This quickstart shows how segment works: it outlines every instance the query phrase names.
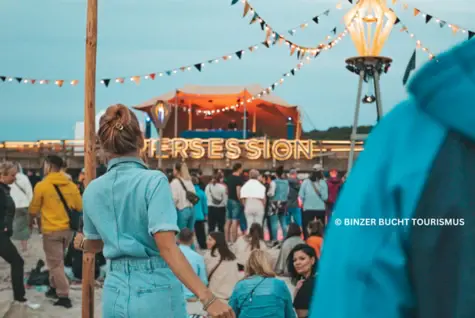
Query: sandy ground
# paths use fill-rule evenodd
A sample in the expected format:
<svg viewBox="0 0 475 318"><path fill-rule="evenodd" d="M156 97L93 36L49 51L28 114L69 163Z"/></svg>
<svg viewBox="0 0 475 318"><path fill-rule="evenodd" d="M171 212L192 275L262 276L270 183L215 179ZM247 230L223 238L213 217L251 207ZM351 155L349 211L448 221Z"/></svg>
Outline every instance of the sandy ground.
<svg viewBox="0 0 475 318"><path fill-rule="evenodd" d="M13 298L10 281L10 266L0 258L0 317L11 318L54 318L77 317L81 317L81 300L82 294L81 289L81 285L77 284L71 286L70 297L74 306L70 309L65 309L62 307L56 307L52 305L53 301L44 297L44 291L39 291L34 288L27 289L27 298L32 302L40 305L40 308L33 310L11 305L12 299ZM29 272L40 258L44 260L44 254L41 239L38 234L34 234L29 242L29 249L26 253L22 253L25 263L25 271ZM101 301L102 289L98 286L95 291L95 317L101 317ZM191 314L203 314L200 303L188 303L188 312Z"/></svg>

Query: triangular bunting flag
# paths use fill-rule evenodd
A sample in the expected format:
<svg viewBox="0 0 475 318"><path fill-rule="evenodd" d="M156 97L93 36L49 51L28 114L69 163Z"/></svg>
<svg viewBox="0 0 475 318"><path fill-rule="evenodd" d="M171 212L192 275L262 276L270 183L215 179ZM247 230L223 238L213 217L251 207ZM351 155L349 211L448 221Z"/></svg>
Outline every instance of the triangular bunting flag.
<svg viewBox="0 0 475 318"><path fill-rule="evenodd" d="M73 80L69 83L73 86L76 86L79 82L79 80ZM35 81L35 80L30 81L32 82L33 85Z"/></svg>
<svg viewBox="0 0 475 318"><path fill-rule="evenodd" d="M337 30L336 26L332 31L332 33L336 35L337 31Z"/></svg>
<svg viewBox="0 0 475 318"><path fill-rule="evenodd" d="M404 3L403 5L403 9L406 10L409 8L408 4Z"/></svg>
<svg viewBox="0 0 475 318"><path fill-rule="evenodd" d="M289 72L294 76L295 74L295 70L293 69Z"/></svg>
<svg viewBox="0 0 475 318"><path fill-rule="evenodd" d="M108 88L110 81L110 79L103 79L102 81L106 88L107 86Z"/></svg>
<svg viewBox="0 0 475 318"><path fill-rule="evenodd" d="M132 75L131 80L137 84L137 85L140 84L140 76L133 76Z"/></svg>
<svg viewBox="0 0 475 318"><path fill-rule="evenodd" d="M444 21L440 21L440 26L441 28L445 26L446 24L446 22Z"/></svg>
<svg viewBox="0 0 475 318"><path fill-rule="evenodd" d="M320 52L321 51L317 51L314 56L315 59L317 56L319 56Z"/></svg>
<svg viewBox="0 0 475 318"><path fill-rule="evenodd" d="M121 84L125 83L124 82L124 78L117 78L116 81L117 82Z"/></svg>
<svg viewBox="0 0 475 318"><path fill-rule="evenodd" d="M271 87L272 90L276 89L275 88L275 84L272 84Z"/></svg>
<svg viewBox="0 0 475 318"><path fill-rule="evenodd" d="M317 16L312 19L317 25L319 22L319 17Z"/></svg>
<svg viewBox="0 0 475 318"><path fill-rule="evenodd" d="M244 8L243 16L244 18L247 14L250 8L250 6L248 2L246 0Z"/></svg>
<svg viewBox="0 0 475 318"><path fill-rule="evenodd" d="M256 23L256 21L259 17L257 13L254 13L254 15L250 22L250 24L253 24L255 21Z"/></svg>
<svg viewBox="0 0 475 318"><path fill-rule="evenodd" d="M242 51L238 51L235 53L238 58L241 59L242 57L242 55L243 51L241 50Z"/></svg>
<svg viewBox="0 0 475 318"><path fill-rule="evenodd" d="M298 50L297 53L297 58L300 59L301 54L301 50Z"/></svg>
<svg viewBox="0 0 475 318"><path fill-rule="evenodd" d="M200 64L202 63L199 63L194 65L197 70L201 72L202 65Z"/></svg>
<svg viewBox="0 0 475 318"><path fill-rule="evenodd" d="M283 37L279 37L278 44L281 45L282 45L283 42L284 44L284 38Z"/></svg>
<svg viewBox="0 0 475 318"><path fill-rule="evenodd" d="M330 11L331 10L326 10L323 14L327 16L329 15Z"/></svg>
<svg viewBox="0 0 475 318"><path fill-rule="evenodd" d="M260 24L262 30L264 30L265 26L265 21L261 21Z"/></svg>
<svg viewBox="0 0 475 318"><path fill-rule="evenodd" d="M180 67L180 69L183 73L185 71L186 67L182 66L184 67Z"/></svg>
<svg viewBox="0 0 475 318"><path fill-rule="evenodd" d="M472 38L475 34L475 32L471 31L468 31L468 38L469 40L472 39ZM4 79L1 80L4 81Z"/></svg>
<svg viewBox="0 0 475 318"><path fill-rule="evenodd" d="M156 75L155 73L151 73L153 74L149 74L149 76L153 81L155 79Z"/></svg>
<svg viewBox="0 0 475 318"><path fill-rule="evenodd" d="M239 0L232 0L231 3L231 5L235 5ZM247 2L246 1L246 3L247 3Z"/></svg>
<svg viewBox="0 0 475 318"><path fill-rule="evenodd" d="M392 0L392 4L396 4L397 0Z"/></svg>
<svg viewBox="0 0 475 318"><path fill-rule="evenodd" d="M395 22L394 25L398 25L396 24L400 23L400 19L397 17Z"/></svg>
<svg viewBox="0 0 475 318"><path fill-rule="evenodd" d="M172 71L166 71L166 73L169 77L170 75L171 77Z"/></svg>
<svg viewBox="0 0 475 318"><path fill-rule="evenodd" d="M291 48L290 53L291 57L294 53L296 49L296 46L292 45Z"/></svg>
<svg viewBox="0 0 475 318"><path fill-rule="evenodd" d="M414 8L414 16L417 16L420 12L420 10L416 8Z"/></svg>
<svg viewBox="0 0 475 318"><path fill-rule="evenodd" d="M453 24L452 29L453 33L455 34L459 31L459 27L454 25Z"/></svg>
<svg viewBox="0 0 475 318"><path fill-rule="evenodd" d="M6 79L6 76L0 76L0 79L3 83Z"/></svg>
<svg viewBox="0 0 475 318"><path fill-rule="evenodd" d="M55 83L58 87L62 87L64 83L64 80L56 80Z"/></svg>
<svg viewBox="0 0 475 318"><path fill-rule="evenodd" d="M293 36L295 34L295 30L289 30L288 33Z"/></svg>
<svg viewBox="0 0 475 318"><path fill-rule="evenodd" d="M416 50L414 50L413 54L406 68L403 78L403 85L406 85L410 75L412 71L416 69Z"/></svg>
<svg viewBox="0 0 475 318"><path fill-rule="evenodd" d="M275 36L272 44L275 45L280 39L280 35L276 33L275 32Z"/></svg>
<svg viewBox="0 0 475 318"><path fill-rule="evenodd" d="M35 79L31 79L33 80L30 80L31 84L35 84L36 80ZM75 84L70 83L73 85ZM77 81L77 80L76 79L76 81ZM74 81L73 80L73 82L74 82Z"/></svg>
<svg viewBox="0 0 475 318"><path fill-rule="evenodd" d="M266 41L262 42L262 44L268 48L270 47L268 42Z"/></svg>
<svg viewBox="0 0 475 318"><path fill-rule="evenodd" d="M353 0L348 0L349 2L349 3L353 4Z"/></svg>
<svg viewBox="0 0 475 318"><path fill-rule="evenodd" d="M426 17L425 21L426 19L426 23L429 23L431 21L432 17L431 15L427 14Z"/></svg>
<svg viewBox="0 0 475 318"><path fill-rule="evenodd" d="M250 46L249 49L250 52L253 52L255 48L253 47L255 46Z"/></svg>
<svg viewBox="0 0 475 318"><path fill-rule="evenodd" d="M22 78L19 77L15 77L16 81L19 83L21 83L22 79Z"/></svg>

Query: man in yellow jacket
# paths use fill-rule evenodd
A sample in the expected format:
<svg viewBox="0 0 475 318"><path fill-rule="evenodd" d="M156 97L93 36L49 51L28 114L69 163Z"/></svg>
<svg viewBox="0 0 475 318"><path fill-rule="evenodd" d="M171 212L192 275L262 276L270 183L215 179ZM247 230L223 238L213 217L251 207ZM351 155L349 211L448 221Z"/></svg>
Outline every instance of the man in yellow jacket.
<svg viewBox="0 0 475 318"><path fill-rule="evenodd" d="M82 203L81 196L77 187L61 170L63 166L63 160L57 156L48 156L45 161L44 170L45 178L35 186L33 198L29 208L30 215L36 216L41 210L41 219L43 239L43 246L49 271L50 288L46 294L47 297L57 299L54 305L69 308L73 307L69 298L69 282L64 271L64 254L72 238L72 232L69 225L69 219L68 214L55 188L57 186L71 210L82 211Z"/></svg>

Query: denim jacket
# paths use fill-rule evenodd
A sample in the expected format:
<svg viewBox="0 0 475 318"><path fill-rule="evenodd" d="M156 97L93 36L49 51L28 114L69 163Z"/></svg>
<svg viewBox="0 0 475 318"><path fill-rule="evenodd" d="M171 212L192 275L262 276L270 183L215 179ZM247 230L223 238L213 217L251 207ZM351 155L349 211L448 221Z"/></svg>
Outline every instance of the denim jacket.
<svg viewBox="0 0 475 318"><path fill-rule="evenodd" d="M228 304L233 308L237 318L250 318L254 317L265 318L295 318L296 316L293 307L291 294L285 282L276 278L265 278L261 276L253 276L242 280L236 284Z"/></svg>

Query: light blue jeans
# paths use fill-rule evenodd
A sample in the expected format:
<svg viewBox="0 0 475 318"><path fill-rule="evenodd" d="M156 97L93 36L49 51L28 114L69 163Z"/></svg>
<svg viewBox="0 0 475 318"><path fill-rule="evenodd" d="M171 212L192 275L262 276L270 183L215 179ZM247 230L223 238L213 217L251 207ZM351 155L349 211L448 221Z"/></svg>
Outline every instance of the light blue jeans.
<svg viewBox="0 0 475 318"><path fill-rule="evenodd" d="M190 207L177 211L177 224L180 230L184 229L182 228L187 228L193 231L194 231L195 217L194 208Z"/></svg>
<svg viewBox="0 0 475 318"><path fill-rule="evenodd" d="M161 257L152 257L145 259L139 259L125 258L117 260L113 260L109 262L109 269L105 280L103 294L103 307L102 318L154 317L187 318L187 314L183 288L181 283L172 272Z"/></svg>
<svg viewBox="0 0 475 318"><path fill-rule="evenodd" d="M282 231L284 238L285 238L287 234L288 220L288 216L283 214L276 214L269 216L269 218L268 219L271 225L272 234L272 238L275 240L279 239L278 238L278 232L279 222L282 229Z"/></svg>

